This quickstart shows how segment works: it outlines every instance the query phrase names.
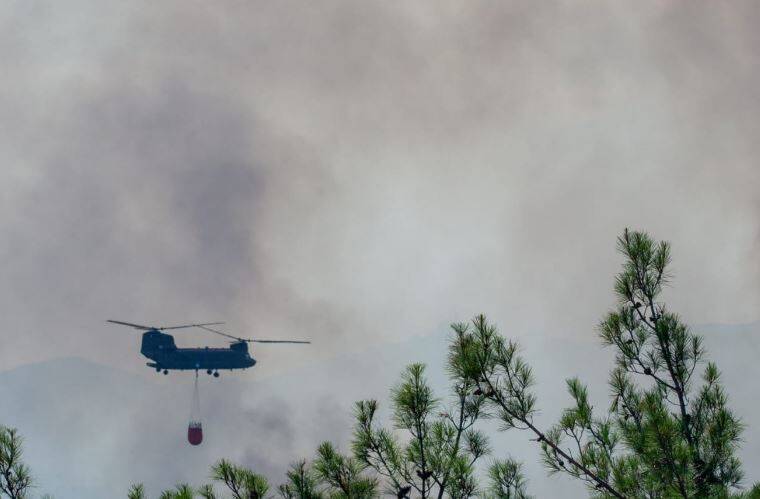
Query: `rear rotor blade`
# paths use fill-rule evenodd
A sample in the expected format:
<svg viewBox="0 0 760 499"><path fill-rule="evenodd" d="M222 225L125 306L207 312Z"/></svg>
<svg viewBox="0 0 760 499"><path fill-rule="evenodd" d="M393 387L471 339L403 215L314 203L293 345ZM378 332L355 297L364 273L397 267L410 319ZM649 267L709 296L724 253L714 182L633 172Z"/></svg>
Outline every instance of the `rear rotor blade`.
<svg viewBox="0 0 760 499"><path fill-rule="evenodd" d="M310 341L292 340L267 340L249 339L237 337L223 332L218 330L207 327L204 325L197 325L202 329L239 341L242 341L252 343L279 343L302 344L310 344Z"/></svg>
<svg viewBox="0 0 760 499"><path fill-rule="evenodd" d="M236 340L241 341L249 341L242 338L236 337L218 330L207 327L206 326L205 324L201 325L200 324L196 326L207 331Z"/></svg>
<svg viewBox="0 0 760 499"><path fill-rule="evenodd" d="M113 320L107 320L107 322L132 327L136 329L145 330L150 330L155 328L131 323L121 321Z"/></svg>
<svg viewBox="0 0 760 499"><path fill-rule="evenodd" d="M203 328L203 326L224 324L224 322L211 322L213 323L193 324L176 326L162 327L158 327L155 329L163 330L167 330L180 329L194 327L199 327Z"/></svg>

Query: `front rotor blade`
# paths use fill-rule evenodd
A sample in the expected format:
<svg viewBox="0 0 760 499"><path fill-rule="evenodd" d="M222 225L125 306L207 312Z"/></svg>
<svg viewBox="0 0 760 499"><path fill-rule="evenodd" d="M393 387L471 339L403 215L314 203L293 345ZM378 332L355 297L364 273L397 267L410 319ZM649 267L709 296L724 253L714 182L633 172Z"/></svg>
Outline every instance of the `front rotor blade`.
<svg viewBox="0 0 760 499"><path fill-rule="evenodd" d="M211 322L213 323L193 324L176 326L164 327L159 327L155 329L164 330L169 330L186 328L195 327L201 327L211 325L215 325L224 324L224 322Z"/></svg>
<svg viewBox="0 0 760 499"><path fill-rule="evenodd" d="M312 343L310 341L294 340L246 340L246 341L258 343L276 343L297 344L308 344Z"/></svg>
<svg viewBox="0 0 760 499"><path fill-rule="evenodd" d="M121 321L111 320L107 320L107 322L132 327L136 329L145 330L150 330L155 328L151 327L130 323Z"/></svg>

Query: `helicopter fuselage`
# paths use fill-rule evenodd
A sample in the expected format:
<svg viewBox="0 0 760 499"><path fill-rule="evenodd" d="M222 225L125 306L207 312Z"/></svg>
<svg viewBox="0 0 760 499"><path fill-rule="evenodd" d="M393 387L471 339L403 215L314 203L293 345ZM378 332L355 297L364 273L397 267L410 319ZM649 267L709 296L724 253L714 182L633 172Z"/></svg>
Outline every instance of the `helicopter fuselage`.
<svg viewBox="0 0 760 499"><path fill-rule="evenodd" d="M142 340L141 353L152 361L146 364L158 371L177 370L205 370L210 371L244 369L252 367L256 364L256 360L249 355L247 342L239 341L231 344L229 348L213 348L209 347L195 348L177 348L171 335L152 329L143 333Z"/></svg>

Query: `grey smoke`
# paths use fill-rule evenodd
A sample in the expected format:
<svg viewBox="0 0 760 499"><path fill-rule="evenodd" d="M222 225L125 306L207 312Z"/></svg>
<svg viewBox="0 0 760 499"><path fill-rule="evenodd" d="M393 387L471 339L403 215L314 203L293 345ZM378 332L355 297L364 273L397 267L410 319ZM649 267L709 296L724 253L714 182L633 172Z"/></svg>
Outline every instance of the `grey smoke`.
<svg viewBox="0 0 760 499"><path fill-rule="evenodd" d="M258 348L256 369L239 376L241 382L273 380L294 368L445 330L447 324L485 311L509 334L522 339L593 341L593 327L612 302L612 276L620 264L613 241L624 227L642 228L673 242L676 279L667 298L690 323L742 323L757 320L760 303L760 169L757 165L760 70L760 7L749 1L720 5L655 1L632 4L544 2L392 3L227 2L134 2L117 6L82 0L64 4L45 1L7 2L0 6L0 112L2 271L0 366L7 369L59 357L77 356L133 372L143 368L134 333L102 324L108 318L155 323L226 319L230 331L247 336L313 339L311 348ZM198 332L178 333L179 344L224 344ZM298 403L282 392L271 405L298 413ZM547 356L532 359L537 369L563 378ZM351 408L349 398L336 394L336 403ZM329 428L345 423L340 415Z"/></svg>

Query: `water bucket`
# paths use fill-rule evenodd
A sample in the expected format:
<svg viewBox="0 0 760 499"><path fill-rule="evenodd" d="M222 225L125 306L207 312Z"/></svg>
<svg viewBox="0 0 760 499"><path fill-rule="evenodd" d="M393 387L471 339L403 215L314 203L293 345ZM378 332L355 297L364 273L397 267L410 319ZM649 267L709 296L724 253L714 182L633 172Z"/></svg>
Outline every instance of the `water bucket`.
<svg viewBox="0 0 760 499"><path fill-rule="evenodd" d="M189 444L196 446L201 444L203 439L202 424L198 421L191 421L188 426L188 431L187 436Z"/></svg>

